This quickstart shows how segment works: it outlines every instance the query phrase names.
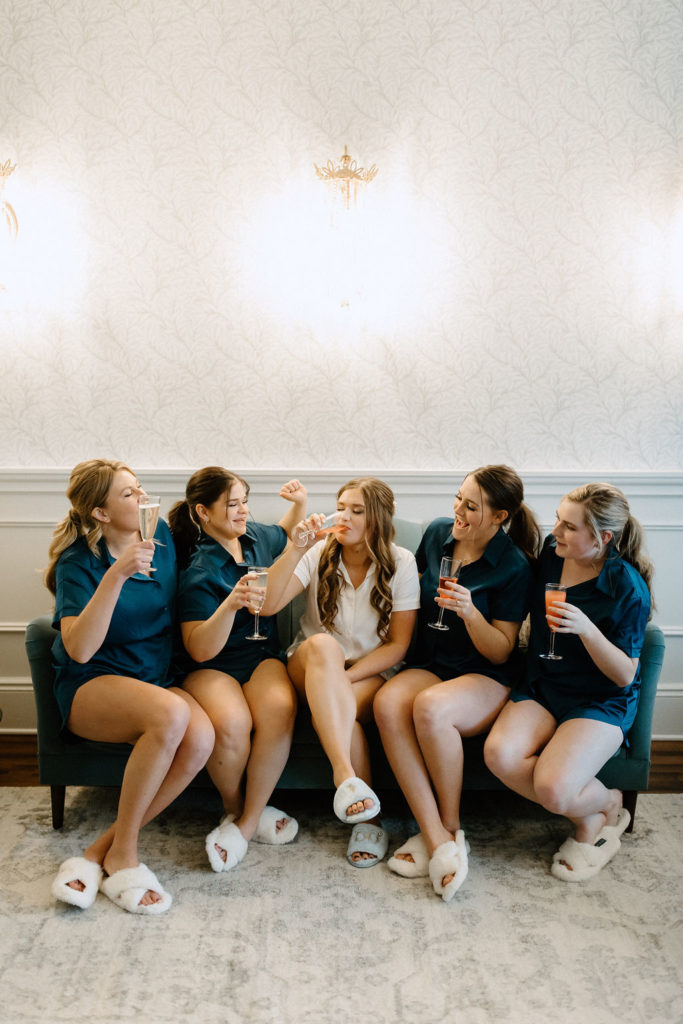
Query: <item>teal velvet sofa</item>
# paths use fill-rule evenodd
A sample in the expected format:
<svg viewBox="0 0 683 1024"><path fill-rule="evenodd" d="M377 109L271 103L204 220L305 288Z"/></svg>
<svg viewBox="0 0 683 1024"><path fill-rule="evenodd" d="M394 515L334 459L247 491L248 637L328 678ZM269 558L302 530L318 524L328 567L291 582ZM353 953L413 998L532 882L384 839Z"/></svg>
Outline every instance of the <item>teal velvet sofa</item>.
<svg viewBox="0 0 683 1024"><path fill-rule="evenodd" d="M40 783L50 786L53 828L63 827L66 786L119 786L130 749L127 745L90 742L68 743L60 737L60 717L53 691L52 643L55 635L49 616L39 616L27 625L25 642L36 702L39 774ZM630 811L633 825L637 794L647 789L649 776L652 720L656 691L664 654L663 633L655 623L649 623L641 658L642 687L638 713L628 739L628 745L621 748L600 771L599 777L607 786L624 790L624 804ZM297 721L290 757L278 784L279 789L334 789L330 767L311 724L309 715L303 711ZM504 789L503 785L487 769L483 760L483 736L465 740L465 767L464 786L466 790ZM397 789L397 785L383 752L376 729L370 727L368 731L373 769L373 785L379 792ZM300 596L278 614L278 627L282 645L286 647L297 631L304 600ZM404 520L396 520L397 543L415 551L422 533L422 525ZM194 785L212 785L205 771L195 781Z"/></svg>

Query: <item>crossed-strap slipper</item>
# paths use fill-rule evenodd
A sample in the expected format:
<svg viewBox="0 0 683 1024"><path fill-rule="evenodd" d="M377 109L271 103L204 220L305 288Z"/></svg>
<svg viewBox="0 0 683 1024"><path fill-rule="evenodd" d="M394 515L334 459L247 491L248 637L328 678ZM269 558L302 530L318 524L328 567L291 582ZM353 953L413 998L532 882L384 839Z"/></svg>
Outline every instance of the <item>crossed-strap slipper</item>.
<svg viewBox="0 0 683 1024"><path fill-rule="evenodd" d="M292 817L272 806L267 805L261 814L257 828L252 838L257 842L270 845L277 845L286 844L294 840L298 832L298 822ZM276 824L286 818L286 823L279 831Z"/></svg>
<svg viewBox="0 0 683 1024"><path fill-rule="evenodd" d="M368 823L357 823L353 828L347 850L347 859L352 866L358 868L366 868L371 867L380 862L386 854L388 849L389 836L387 832L379 826ZM351 856L355 853L362 853L371 854L372 856L353 860Z"/></svg>
<svg viewBox="0 0 683 1024"><path fill-rule="evenodd" d="M163 913L169 909L172 903L172 896L163 887L154 873L144 864L140 863L138 866L117 871L110 876L104 876L100 883L100 889L114 904L131 913L146 915L154 915ZM160 901L146 905L139 903L147 891L152 891L162 897Z"/></svg>
<svg viewBox="0 0 683 1024"><path fill-rule="evenodd" d="M212 869L216 872L227 871L237 866L243 859L247 851L248 843L234 822L234 815L228 815L221 821L219 825L208 834L205 841L206 850ZM225 861L216 848L217 846L226 852Z"/></svg>
<svg viewBox="0 0 683 1024"><path fill-rule="evenodd" d="M52 893L56 899L83 909L89 908L95 901L103 874L103 870L100 864L80 856L76 856L67 859L61 865L51 887ZM82 891L73 888L67 883L79 880L85 887Z"/></svg>
<svg viewBox="0 0 683 1024"><path fill-rule="evenodd" d="M594 844L577 842L573 837L568 838L554 855L551 872L555 878L570 882L580 882L595 876L617 853L621 845L620 837L628 826L630 821L630 812L622 807L615 826L604 826L598 834Z"/></svg>
<svg viewBox="0 0 683 1024"><path fill-rule="evenodd" d="M466 879L468 872L468 849L463 830L459 829L456 833L454 841L448 841L437 847L429 862L429 874L435 893L442 896L444 902L449 902ZM452 879L447 885L442 885L443 877L450 874L454 875Z"/></svg>
<svg viewBox="0 0 683 1024"><path fill-rule="evenodd" d="M352 824L363 822L376 817L380 811L380 803L379 799L372 789L361 779L357 777L349 777L336 790L333 803L334 813L342 822ZM347 814L347 808L354 804L365 801L367 798L373 802L373 806L353 814Z"/></svg>
<svg viewBox="0 0 683 1024"><path fill-rule="evenodd" d="M399 848L395 852L386 864L391 871L407 878L429 877L429 858L427 848L420 832L418 834L410 838ZM412 861L399 858L398 854L406 854L412 856Z"/></svg>

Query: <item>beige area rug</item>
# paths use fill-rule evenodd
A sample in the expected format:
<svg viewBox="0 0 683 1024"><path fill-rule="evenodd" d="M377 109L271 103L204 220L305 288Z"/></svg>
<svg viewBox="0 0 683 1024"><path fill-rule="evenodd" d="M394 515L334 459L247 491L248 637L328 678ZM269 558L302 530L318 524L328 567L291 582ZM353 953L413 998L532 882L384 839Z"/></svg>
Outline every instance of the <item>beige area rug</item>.
<svg viewBox="0 0 683 1024"><path fill-rule="evenodd" d="M682 1020L683 795L647 795L639 799L636 829L598 878L576 886L555 880L548 872L553 853L567 833L566 823L510 795L467 796L464 824L472 847L469 878L450 905L435 897L426 879L406 880L391 874L384 864L365 871L353 868L344 860L348 829L333 818L327 794L277 794L276 805L297 814L301 827L297 841L286 847L251 844L242 865L227 874L213 874L206 861L203 836L217 823L219 808L213 793L192 791L145 830L140 855L173 894L175 903L167 915L148 919L124 913L100 894L91 910L81 911L54 902L49 886L60 861L79 852L114 815L117 792L110 790L68 790L65 829L55 833L49 823L49 793L43 788L0 788L0 1020L13 1024L202 1022L206 1024L391 1024L395 1022L475 1024L539 1024L548 1022L673 1024ZM392 834L391 851L413 831L412 821L396 798L384 820Z"/></svg>

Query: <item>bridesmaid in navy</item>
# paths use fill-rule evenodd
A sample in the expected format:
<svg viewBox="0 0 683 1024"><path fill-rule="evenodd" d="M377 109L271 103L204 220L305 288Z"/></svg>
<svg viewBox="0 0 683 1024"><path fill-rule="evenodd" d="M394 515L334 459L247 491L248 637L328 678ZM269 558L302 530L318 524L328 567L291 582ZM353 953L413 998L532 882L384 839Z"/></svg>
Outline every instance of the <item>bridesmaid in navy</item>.
<svg viewBox="0 0 683 1024"><path fill-rule="evenodd" d="M644 551L642 526L633 517L623 493L608 483L592 483L572 490L560 503L554 528L544 545L532 603L530 643L525 681L516 687L486 741L485 754L487 765L507 786L550 811L567 817L575 827L575 837L566 840L554 857L550 872L559 879L576 882L595 876L620 848L620 837L631 821L620 791L607 789L595 775L624 742L636 715L640 685L639 658L650 611L652 566ZM547 583L560 583L567 599L553 603L547 622L544 595ZM554 628L556 661L548 658L549 624Z"/></svg>
<svg viewBox="0 0 683 1024"><path fill-rule="evenodd" d="M278 845L292 841L299 827L295 819L267 804L284 768L290 749L298 701L279 646L275 617L259 616L259 631L266 639L253 640L256 603L254 566L267 567L285 550L292 527L305 515L307 492L298 480L287 481L279 493L290 505L278 524L262 524L249 518L247 483L223 467L209 466L195 472L187 482L185 499L174 506L169 517L181 566L178 608L185 654L182 667L187 674L183 687L204 708L215 729L215 745L206 767L221 797L226 814L205 840L210 865L217 873L233 869L245 856L249 840Z"/></svg>
<svg viewBox="0 0 683 1024"><path fill-rule="evenodd" d="M132 748L123 777L116 821L88 847L82 857L71 857L62 865L53 884L53 894L62 901L84 908L92 906L99 888L121 908L137 914L157 914L169 909L172 897L138 857L138 831L172 802L205 764L213 744L213 727L195 698L175 685L171 665L177 573L174 545L167 525L160 519L154 541L141 541L138 523L138 504L145 493L134 474L124 463L95 459L77 464L71 475L67 494L72 506L54 533L45 580L56 600L53 626L60 631L53 647L56 680L55 691L66 737L130 744Z"/></svg>

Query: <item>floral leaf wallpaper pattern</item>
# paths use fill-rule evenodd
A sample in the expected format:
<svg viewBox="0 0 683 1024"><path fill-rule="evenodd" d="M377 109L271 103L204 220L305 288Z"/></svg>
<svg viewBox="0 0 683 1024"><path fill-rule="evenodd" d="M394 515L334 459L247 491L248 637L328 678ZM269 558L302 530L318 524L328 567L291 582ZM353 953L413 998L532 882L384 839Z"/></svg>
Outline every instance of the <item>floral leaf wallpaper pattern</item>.
<svg viewBox="0 0 683 1024"><path fill-rule="evenodd" d="M683 5L674 0L256 0L5 0L0 9L0 159L18 164L4 189L20 219L14 248L0 247L0 349L4 371L0 423L0 466L69 466L89 454L113 454L139 466L191 467L216 461L239 467L438 469L503 460L523 469L676 470L683 466L683 186L683 68L680 57ZM333 212L312 165L338 159L345 145L360 165L377 164L380 171L348 218Z"/></svg>

